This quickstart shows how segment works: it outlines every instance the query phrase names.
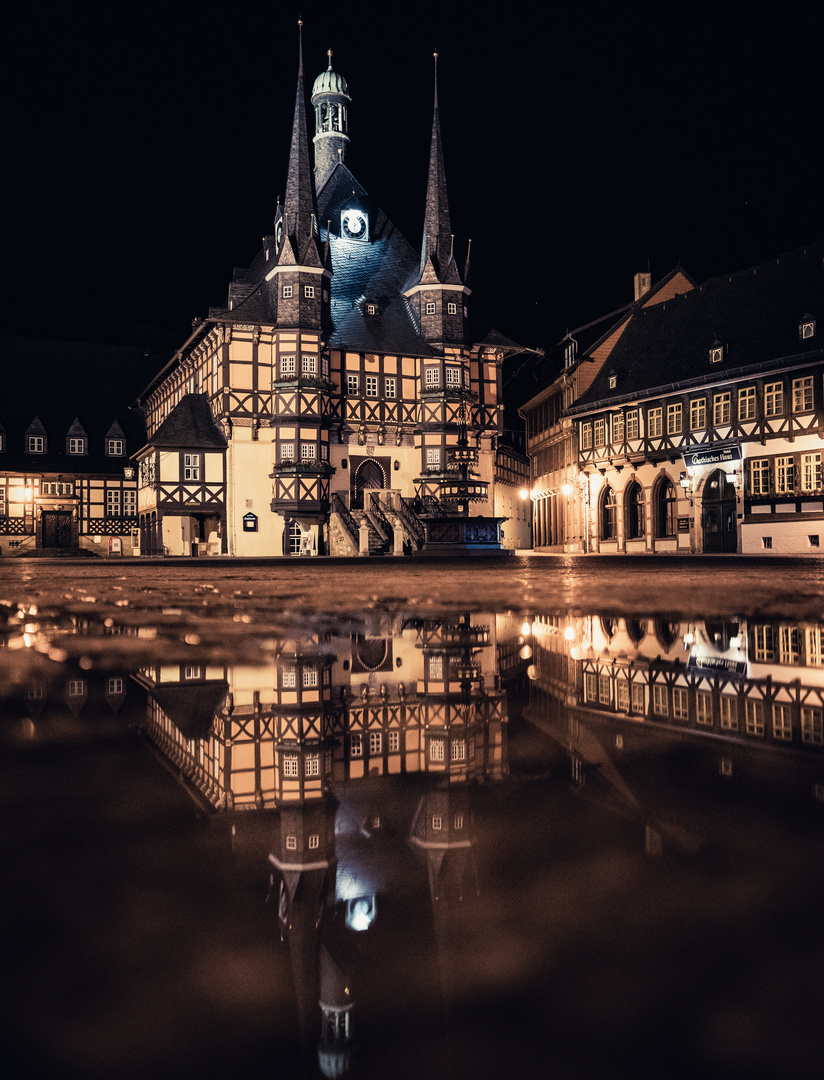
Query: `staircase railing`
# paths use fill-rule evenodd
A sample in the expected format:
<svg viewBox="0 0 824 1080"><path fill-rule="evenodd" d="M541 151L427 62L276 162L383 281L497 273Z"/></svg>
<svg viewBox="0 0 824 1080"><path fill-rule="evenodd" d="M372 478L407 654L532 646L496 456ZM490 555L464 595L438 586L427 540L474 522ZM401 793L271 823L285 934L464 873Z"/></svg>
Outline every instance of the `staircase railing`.
<svg viewBox="0 0 824 1080"><path fill-rule="evenodd" d="M381 534L386 541L390 540L393 535L393 529L391 524L386 517L384 513L377 495L373 492L370 497L369 501L369 505L366 512L373 526Z"/></svg>
<svg viewBox="0 0 824 1080"><path fill-rule="evenodd" d="M408 534L416 540L419 544L423 544L425 537L425 531L415 514L411 511L406 500L401 496L397 501L393 509L397 515Z"/></svg>
<svg viewBox="0 0 824 1080"><path fill-rule="evenodd" d="M350 539L357 549L359 546L359 527L356 521L346 506L338 493L334 493L331 502L331 511L339 516L342 524Z"/></svg>

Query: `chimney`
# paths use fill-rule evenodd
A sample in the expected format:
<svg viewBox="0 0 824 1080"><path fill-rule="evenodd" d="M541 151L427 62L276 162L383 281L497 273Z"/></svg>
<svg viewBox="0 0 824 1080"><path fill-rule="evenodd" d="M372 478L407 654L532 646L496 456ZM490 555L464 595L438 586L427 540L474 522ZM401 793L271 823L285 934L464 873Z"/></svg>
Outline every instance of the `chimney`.
<svg viewBox="0 0 824 1080"><path fill-rule="evenodd" d="M636 273L634 277L634 300L637 301L651 290L651 272L644 273Z"/></svg>

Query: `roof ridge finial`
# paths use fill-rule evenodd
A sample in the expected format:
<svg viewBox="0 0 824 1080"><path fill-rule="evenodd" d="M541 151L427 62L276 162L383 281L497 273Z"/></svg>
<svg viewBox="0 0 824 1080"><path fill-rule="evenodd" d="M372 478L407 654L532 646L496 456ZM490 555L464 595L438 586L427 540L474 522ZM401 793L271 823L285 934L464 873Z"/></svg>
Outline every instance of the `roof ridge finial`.
<svg viewBox="0 0 824 1080"><path fill-rule="evenodd" d="M438 54L437 50L433 53L434 63L434 100L436 109L438 105Z"/></svg>
<svg viewBox="0 0 824 1080"><path fill-rule="evenodd" d="M332 60L333 52L331 48L327 50L328 60L328 66L327 71L333 71Z"/></svg>
<svg viewBox="0 0 824 1080"><path fill-rule="evenodd" d="M299 17L298 21L299 35L299 75L303 75L303 61L302 38L303 19Z"/></svg>

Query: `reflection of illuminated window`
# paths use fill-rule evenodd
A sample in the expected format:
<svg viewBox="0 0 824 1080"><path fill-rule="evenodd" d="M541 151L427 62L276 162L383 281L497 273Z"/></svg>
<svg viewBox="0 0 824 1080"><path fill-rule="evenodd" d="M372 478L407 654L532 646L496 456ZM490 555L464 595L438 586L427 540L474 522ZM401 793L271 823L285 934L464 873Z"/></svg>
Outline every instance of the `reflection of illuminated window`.
<svg viewBox="0 0 824 1080"><path fill-rule="evenodd" d="M440 831L442 828L442 819L441 815L432 815L432 831Z"/></svg>
<svg viewBox="0 0 824 1080"><path fill-rule="evenodd" d="M308 839L308 845L309 849L319 849L319 834L311 834Z"/></svg>
<svg viewBox="0 0 824 1080"><path fill-rule="evenodd" d="M184 669L184 679L197 679L201 678L201 667L194 665L187 665Z"/></svg>
<svg viewBox="0 0 824 1080"><path fill-rule="evenodd" d="M644 685L638 681L631 684L631 712L642 715L645 711L645 704Z"/></svg>
<svg viewBox="0 0 824 1080"><path fill-rule="evenodd" d="M598 699L601 704L609 705L611 700L610 685L610 679L608 675L600 675L598 681Z"/></svg>
<svg viewBox="0 0 824 1080"><path fill-rule="evenodd" d="M305 777L315 777L319 775L320 769L320 756L317 752L311 754L307 754L305 758Z"/></svg>
<svg viewBox="0 0 824 1080"><path fill-rule="evenodd" d="M359 733L355 733L350 736L350 752L352 757L361 757L363 753L363 748L362 735Z"/></svg>
<svg viewBox="0 0 824 1080"><path fill-rule="evenodd" d="M283 688L294 688L296 685L296 672L294 667L290 667L288 668L284 668L282 672Z"/></svg>
<svg viewBox="0 0 824 1080"><path fill-rule="evenodd" d="M297 755L290 754L288 755L284 755L283 762L283 774L287 777L298 777L299 773L299 760Z"/></svg>
<svg viewBox="0 0 824 1080"><path fill-rule="evenodd" d="M764 734L764 715L763 704L761 701L747 698L745 702L745 727L747 734L760 736Z"/></svg>
<svg viewBox="0 0 824 1080"><path fill-rule="evenodd" d="M824 666L824 634L821 627L813 627L805 630L806 646L806 661L809 666Z"/></svg>
<svg viewBox="0 0 824 1080"><path fill-rule="evenodd" d="M785 664L798 664L800 655L800 632L796 627L782 626L779 629L779 662Z"/></svg>
<svg viewBox="0 0 824 1080"><path fill-rule="evenodd" d="M755 645L755 660L763 662L772 661L774 656L774 637L772 627L762 625L755 627L754 633Z"/></svg>
<svg viewBox="0 0 824 1080"><path fill-rule="evenodd" d="M289 835L286 839L286 848L293 851L297 849L297 838L293 835Z"/></svg>
<svg viewBox="0 0 824 1080"><path fill-rule="evenodd" d="M657 683L653 685L653 712L658 715L664 716L668 716L668 705L667 690L666 686Z"/></svg>
<svg viewBox="0 0 824 1080"><path fill-rule="evenodd" d="M431 655L429 658L429 675L430 679L437 680L443 679L443 657L440 655Z"/></svg>
<svg viewBox="0 0 824 1080"><path fill-rule="evenodd" d="M673 687L673 715L676 720L688 720L688 697L686 688Z"/></svg>
<svg viewBox="0 0 824 1080"><path fill-rule="evenodd" d="M453 824L453 828L456 830L461 830L463 827L463 813L456 813L454 817Z"/></svg>
<svg viewBox="0 0 824 1080"><path fill-rule="evenodd" d="M801 707L801 728L802 742L809 744L818 745L824 744L824 715L821 708L809 707Z"/></svg>
<svg viewBox="0 0 824 1080"><path fill-rule="evenodd" d="M465 740L453 740L450 747L450 757L453 762L460 761L464 761L466 757L466 744Z"/></svg>
<svg viewBox="0 0 824 1080"><path fill-rule="evenodd" d="M585 676L585 700L589 701L593 701L597 700L597 676L592 672L587 672Z"/></svg>
<svg viewBox="0 0 824 1080"><path fill-rule="evenodd" d="M622 711L629 711L630 705L629 684L625 678L619 678L616 683L616 704L618 709Z"/></svg>
<svg viewBox="0 0 824 1080"><path fill-rule="evenodd" d="M68 692L69 696L82 696L85 692L85 680L70 680L68 683Z"/></svg>
<svg viewBox="0 0 824 1080"><path fill-rule="evenodd" d="M720 698L720 729L734 731L738 729L737 706L737 701L736 697L730 695L722 694Z"/></svg>
<svg viewBox="0 0 824 1080"><path fill-rule="evenodd" d="M389 752L398 752L400 748L400 735L398 731L390 731L388 735L388 746Z"/></svg>
<svg viewBox="0 0 824 1080"><path fill-rule="evenodd" d="M302 672L302 683L303 687L316 687L318 684L318 673L316 668L304 668Z"/></svg>
<svg viewBox="0 0 824 1080"><path fill-rule="evenodd" d="M369 732L369 750L370 756L380 755L382 746L382 737L380 732Z"/></svg>
<svg viewBox="0 0 824 1080"><path fill-rule="evenodd" d="M433 739L430 744L430 760L440 762L444 761L444 739Z"/></svg>
<svg viewBox="0 0 824 1080"><path fill-rule="evenodd" d="M119 677L111 677L107 679L106 688L106 692L109 694L119 694L123 692L123 679Z"/></svg>
<svg viewBox="0 0 824 1080"><path fill-rule="evenodd" d="M708 725L712 725L712 694L706 691L697 691L696 696L696 719L699 724Z"/></svg>
<svg viewBox="0 0 824 1080"><path fill-rule="evenodd" d="M774 703L772 707L773 719L773 737L778 740L789 741L792 737L792 731L791 708L789 704L785 703Z"/></svg>

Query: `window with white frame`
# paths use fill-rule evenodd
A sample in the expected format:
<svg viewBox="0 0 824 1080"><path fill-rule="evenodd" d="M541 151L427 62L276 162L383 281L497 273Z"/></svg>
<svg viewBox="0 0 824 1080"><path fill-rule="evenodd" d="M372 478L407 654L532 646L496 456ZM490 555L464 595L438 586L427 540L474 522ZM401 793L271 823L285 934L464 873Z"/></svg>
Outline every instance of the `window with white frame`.
<svg viewBox="0 0 824 1080"><path fill-rule="evenodd" d="M314 377L317 373L317 357L309 354L303 354L301 360L301 364L302 374L309 377Z"/></svg>
<svg viewBox="0 0 824 1080"><path fill-rule="evenodd" d="M606 437L605 418L598 418L593 423L593 438L595 447L603 447L606 442Z"/></svg>
<svg viewBox="0 0 824 1080"><path fill-rule="evenodd" d="M653 686L653 712L657 715L668 716L668 697L666 684L656 683Z"/></svg>
<svg viewBox="0 0 824 1080"><path fill-rule="evenodd" d="M793 412L810 411L813 407L813 376L809 376L801 378L794 379L792 383L793 403Z"/></svg>
<svg viewBox="0 0 824 1080"><path fill-rule="evenodd" d="M662 417L663 411L661 407L656 407L648 410L647 419L647 435L651 438L660 437L662 434Z"/></svg>
<svg viewBox="0 0 824 1080"><path fill-rule="evenodd" d="M285 754L283 758L283 770L284 776L291 777L299 777L299 759L298 755L292 754Z"/></svg>
<svg viewBox="0 0 824 1080"><path fill-rule="evenodd" d="M425 305L425 312L427 315L431 315L435 314L436 308L435 302L431 301L427 301Z"/></svg>
<svg viewBox="0 0 824 1080"><path fill-rule="evenodd" d="M388 733L388 752L393 753L400 751L400 734L398 730L393 730Z"/></svg>
<svg viewBox="0 0 824 1080"><path fill-rule="evenodd" d="M429 390L439 388L440 384L440 371L438 367L427 367L424 374L425 388Z"/></svg>
<svg viewBox="0 0 824 1080"><path fill-rule="evenodd" d="M449 387L453 388L461 386L461 370L458 366L448 365L445 370L446 384Z"/></svg>
<svg viewBox="0 0 824 1080"><path fill-rule="evenodd" d="M366 304L366 313L369 315L375 315L377 312L377 305L370 303Z"/></svg>
<svg viewBox="0 0 824 1080"><path fill-rule="evenodd" d="M200 480L201 461L200 455L196 454L184 454L184 480Z"/></svg>
<svg viewBox="0 0 824 1080"><path fill-rule="evenodd" d="M616 681L616 706L618 710L628 712L630 707L629 684L626 678L620 676Z"/></svg>
<svg viewBox="0 0 824 1080"><path fill-rule="evenodd" d="M5 487L0 487L0 515L5 515L7 510L6 499L6 491Z"/></svg>
<svg viewBox="0 0 824 1080"><path fill-rule="evenodd" d="M792 738L792 722L791 707L789 703L783 703L773 702L772 709L773 736L776 740L783 741L790 741Z"/></svg>
<svg viewBox="0 0 824 1080"><path fill-rule="evenodd" d="M680 402L667 405L667 435L673 435L680 434L682 429L682 405Z"/></svg>
<svg viewBox="0 0 824 1080"><path fill-rule="evenodd" d="M293 666L289 666L282 669L282 687L288 689L296 687L296 668Z"/></svg>
<svg viewBox="0 0 824 1080"><path fill-rule="evenodd" d="M387 399L396 399L396 378L387 376L384 380L384 394Z"/></svg>
<svg viewBox="0 0 824 1080"><path fill-rule="evenodd" d="M431 820L431 827L433 831L442 831L442 815L432 815Z"/></svg>
<svg viewBox="0 0 824 1080"><path fill-rule="evenodd" d="M750 735L761 736L764 734L764 709L762 700L750 698L745 699L745 727L746 733Z"/></svg>
<svg viewBox="0 0 824 1080"><path fill-rule="evenodd" d="M794 665L799 664L801 648L801 633L798 627L787 625L781 625L778 632L778 655L779 663Z"/></svg>
<svg viewBox="0 0 824 1080"><path fill-rule="evenodd" d="M85 438L70 437L68 441L68 453L71 455L84 455L86 451L86 442Z"/></svg>
<svg viewBox="0 0 824 1080"><path fill-rule="evenodd" d="M297 850L297 839L295 835L291 834L286 836L286 850L293 851Z"/></svg>
<svg viewBox="0 0 824 1080"><path fill-rule="evenodd" d="M106 488L106 517L115 517L120 515L120 490L113 488Z"/></svg>
<svg viewBox="0 0 824 1080"><path fill-rule="evenodd" d="M280 368L281 376L287 377L296 374L296 359L294 355L287 355L285 356L281 356L280 363Z"/></svg>
<svg viewBox="0 0 824 1080"><path fill-rule="evenodd" d="M775 463L775 475L776 493L781 494L789 494L794 492L795 484L795 465L794 458L790 456L777 457Z"/></svg>
<svg viewBox="0 0 824 1080"><path fill-rule="evenodd" d="M189 680L196 680L202 678L202 668L198 665L186 665L184 668L184 679Z"/></svg>
<svg viewBox="0 0 824 1080"><path fill-rule="evenodd" d="M363 757L363 739L361 733L354 733L350 735L350 756L353 757Z"/></svg>
<svg viewBox="0 0 824 1080"><path fill-rule="evenodd" d="M824 745L824 714L820 707L801 706L801 736L803 744Z"/></svg>
<svg viewBox="0 0 824 1080"><path fill-rule="evenodd" d="M359 392L359 376L354 373L347 373L347 393L350 395L357 395Z"/></svg>
<svg viewBox="0 0 824 1080"><path fill-rule="evenodd" d="M447 307L448 314L454 315L457 314L457 304L454 302L448 302Z"/></svg>
<svg viewBox="0 0 824 1080"><path fill-rule="evenodd" d="M435 468L440 466L441 455L440 448L436 447L426 447L426 465L430 468Z"/></svg>
<svg viewBox="0 0 824 1080"><path fill-rule="evenodd" d="M301 451L301 460L305 462L313 460L316 458L316 443L302 442L300 447Z"/></svg>
<svg viewBox="0 0 824 1080"><path fill-rule="evenodd" d="M320 753L307 753L304 759L304 773L307 778L320 776Z"/></svg>
<svg viewBox="0 0 824 1080"><path fill-rule="evenodd" d="M106 693L112 695L118 695L123 693L124 687L124 682L122 677L108 677L106 683Z"/></svg>
<svg viewBox="0 0 824 1080"><path fill-rule="evenodd" d="M107 439L106 444L106 452L107 456L118 457L123 456L124 450L124 442L120 439Z"/></svg>
<svg viewBox="0 0 824 1080"><path fill-rule="evenodd" d="M317 850L319 847L319 834L310 834L308 838L308 848L311 850Z"/></svg>
<svg viewBox="0 0 824 1080"><path fill-rule="evenodd" d="M626 416L626 436L627 440L633 440L639 438L639 414L637 409L632 409L627 411Z"/></svg>
<svg viewBox="0 0 824 1080"><path fill-rule="evenodd" d="M769 662L774 659L775 645L775 641L773 629L770 625L761 624L754 627L753 634L755 657L756 661L761 662Z"/></svg>
<svg viewBox="0 0 824 1080"><path fill-rule="evenodd" d="M750 420L755 419L756 413L756 388L753 386L738 389L738 417L739 421Z"/></svg>
<svg viewBox="0 0 824 1080"><path fill-rule="evenodd" d="M127 489L122 492L123 502L123 512L124 516L135 516L137 512L137 492L133 489Z"/></svg>
<svg viewBox="0 0 824 1080"><path fill-rule="evenodd" d="M45 447L44 437L40 436L29 436L27 444L29 453L44 453Z"/></svg>
<svg viewBox="0 0 824 1080"><path fill-rule="evenodd" d="M706 428L706 398L698 398L690 400L690 430L696 430Z"/></svg>
<svg viewBox="0 0 824 1080"><path fill-rule="evenodd" d="M445 758L445 744L443 739L439 738L433 738L430 742L430 760L437 762L443 762Z"/></svg>
<svg viewBox="0 0 824 1080"><path fill-rule="evenodd" d="M806 493L818 491L822 485L821 452L815 452L801 455L801 490Z"/></svg>
<svg viewBox="0 0 824 1080"><path fill-rule="evenodd" d="M730 423L731 409L731 396L730 392L725 392L714 395L713 400L713 422L714 426L724 425Z"/></svg>
<svg viewBox="0 0 824 1080"><path fill-rule="evenodd" d="M783 382L765 383L764 390L764 416L769 417L778 416L783 414Z"/></svg>
<svg viewBox="0 0 824 1080"><path fill-rule="evenodd" d="M805 647L806 661L807 665L818 667L824 666L824 627L818 626L805 629Z"/></svg>
<svg viewBox="0 0 824 1080"><path fill-rule="evenodd" d="M304 288L304 294L305 298L315 298L315 287L307 284Z"/></svg>
<svg viewBox="0 0 824 1080"><path fill-rule="evenodd" d="M687 721L688 717L688 692L686 688L675 686L672 691L673 703L673 715L675 719Z"/></svg>
<svg viewBox="0 0 824 1080"><path fill-rule="evenodd" d="M290 284L284 284L283 288L282 293L283 298L287 299L292 298L293 294L293 286Z"/></svg>
<svg viewBox="0 0 824 1080"><path fill-rule="evenodd" d="M428 671L430 680L443 680L443 656L439 654L431 654L428 659Z"/></svg>
<svg viewBox="0 0 824 1080"><path fill-rule="evenodd" d="M314 667L304 667L302 671L302 686L305 688L312 688L318 686L318 670Z"/></svg>
<svg viewBox="0 0 824 1080"><path fill-rule="evenodd" d="M367 375L365 378L365 388L366 396L371 397L378 397L378 377L373 375Z"/></svg>
<svg viewBox="0 0 824 1080"><path fill-rule="evenodd" d="M450 760L453 762L463 762L466 758L466 741L463 739L452 739L450 746Z"/></svg>
<svg viewBox="0 0 824 1080"><path fill-rule="evenodd" d="M696 717L697 723L706 726L712 725L712 696L709 691L696 691Z"/></svg>
<svg viewBox="0 0 824 1080"><path fill-rule="evenodd" d="M770 487L770 480L769 459L766 458L762 459L754 459L750 461L750 492L754 495L765 495L769 493Z"/></svg>
<svg viewBox="0 0 824 1080"><path fill-rule="evenodd" d="M282 442L280 445L280 462L290 462L294 460L295 452L295 447L293 442Z"/></svg>
<svg viewBox="0 0 824 1080"><path fill-rule="evenodd" d="M722 694L719 699L720 705L720 726L722 730L734 731L738 729L738 718L737 699L734 695Z"/></svg>
<svg viewBox="0 0 824 1080"><path fill-rule="evenodd" d="M86 691L86 685L85 680L68 680L68 695L74 697L83 696Z"/></svg>
<svg viewBox="0 0 824 1080"><path fill-rule="evenodd" d="M369 734L369 752L370 756L376 756L381 754L382 750L382 733L378 731L371 731Z"/></svg>
<svg viewBox="0 0 824 1080"><path fill-rule="evenodd" d="M624 416L623 412L617 412L612 414L612 442L619 444L624 442L625 429Z"/></svg>
<svg viewBox="0 0 824 1080"><path fill-rule="evenodd" d="M593 429L591 422L585 422L581 424L581 450L588 450L592 448Z"/></svg>

